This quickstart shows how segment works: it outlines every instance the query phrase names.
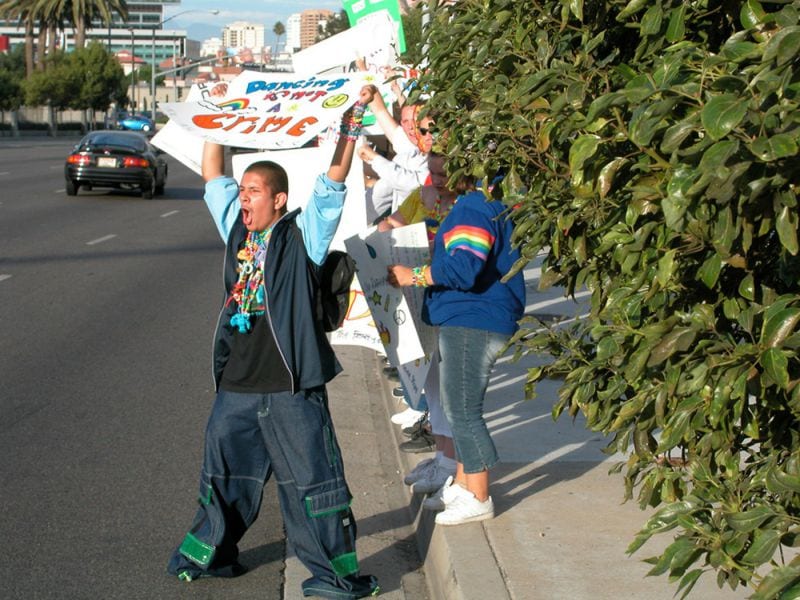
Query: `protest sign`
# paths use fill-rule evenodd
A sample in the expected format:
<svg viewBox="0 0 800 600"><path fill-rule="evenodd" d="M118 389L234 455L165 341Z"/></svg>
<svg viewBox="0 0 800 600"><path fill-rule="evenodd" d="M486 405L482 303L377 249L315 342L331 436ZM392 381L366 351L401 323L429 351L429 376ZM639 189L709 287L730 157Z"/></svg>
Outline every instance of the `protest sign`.
<svg viewBox="0 0 800 600"><path fill-rule="evenodd" d="M357 101L363 85L376 82L375 76L364 72L342 73L329 76L304 76L293 73L263 73L245 70L228 84L227 93L222 99L208 98L196 102L164 103L159 106L174 122L188 132L205 140L225 145L256 149L279 149L298 148L310 141L324 129L339 119L346 109Z"/></svg>
<svg viewBox="0 0 800 600"><path fill-rule="evenodd" d="M356 345L366 347L378 352L383 352L383 345L371 314L371 312L357 278L354 278L350 293L350 304L342 327L330 333L330 341L332 345Z"/></svg>
<svg viewBox="0 0 800 600"><path fill-rule="evenodd" d="M197 174L201 174L201 166L203 139L197 135L190 133L171 121L168 121L152 139L151 143L178 160ZM194 102L210 99L219 96L220 91L226 89L227 84L220 82L205 82L192 85L187 96L187 101Z"/></svg>
<svg viewBox="0 0 800 600"><path fill-rule="evenodd" d="M343 0L343 7L347 14L350 24L354 26L358 24L369 24L386 14L391 19L394 25L398 42L397 51L398 55L404 53L406 49L403 27L398 0Z"/></svg>
<svg viewBox="0 0 800 600"><path fill-rule="evenodd" d="M287 209L305 208L313 190L314 184L318 175L327 171L335 148L335 140L332 138L319 147L237 154L232 157L233 177L240 182L245 168L251 163L261 160L269 160L277 163L286 170L289 183ZM344 240L364 231L367 227L363 165L358 156L354 156L352 165L345 183L347 192L342 218L330 248L344 250Z"/></svg>
<svg viewBox="0 0 800 600"><path fill-rule="evenodd" d="M345 246L358 265L357 276L389 360L398 370L411 404L416 405L430 365L430 359L436 347L435 330L420 321L424 294L422 288L410 287L398 289L387 283L387 267L392 264L419 265L427 262L429 255L428 239L424 223L418 223L384 232L374 232L363 238L355 236L345 240Z"/></svg>
<svg viewBox="0 0 800 600"><path fill-rule="evenodd" d="M370 22L359 24L296 53L292 57L293 67L296 72L325 72L338 67L346 71L354 69L356 60L361 59L365 61L367 70L377 74L380 68L397 64L398 57L397 48L398 43L396 25L385 12L376 14Z"/></svg>

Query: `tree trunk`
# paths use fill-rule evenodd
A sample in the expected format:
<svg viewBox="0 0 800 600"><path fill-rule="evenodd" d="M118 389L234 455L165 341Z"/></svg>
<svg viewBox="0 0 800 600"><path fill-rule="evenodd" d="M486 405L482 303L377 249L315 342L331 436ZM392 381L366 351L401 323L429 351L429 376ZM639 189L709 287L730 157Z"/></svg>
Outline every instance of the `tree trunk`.
<svg viewBox="0 0 800 600"><path fill-rule="evenodd" d="M48 25L47 55L51 56L55 55L57 44L58 36L58 32L55 22Z"/></svg>
<svg viewBox="0 0 800 600"><path fill-rule="evenodd" d="M86 30L86 22L82 17L76 25L75 32L75 49L82 48L85 46Z"/></svg>
<svg viewBox="0 0 800 600"><path fill-rule="evenodd" d="M19 137L19 124L18 111L13 109L10 113L10 117L11 133L13 137Z"/></svg>
<svg viewBox="0 0 800 600"><path fill-rule="evenodd" d="M30 21L26 21L25 26L25 53L26 77L28 77L34 72L34 51L33 30L33 26Z"/></svg>
<svg viewBox="0 0 800 600"><path fill-rule="evenodd" d="M36 66L37 70L42 71L45 69L46 43L47 28L43 22L40 22L36 50Z"/></svg>
<svg viewBox="0 0 800 600"><path fill-rule="evenodd" d="M55 112L51 104L47 104L47 121L49 133L51 137L56 137L57 133L56 125Z"/></svg>

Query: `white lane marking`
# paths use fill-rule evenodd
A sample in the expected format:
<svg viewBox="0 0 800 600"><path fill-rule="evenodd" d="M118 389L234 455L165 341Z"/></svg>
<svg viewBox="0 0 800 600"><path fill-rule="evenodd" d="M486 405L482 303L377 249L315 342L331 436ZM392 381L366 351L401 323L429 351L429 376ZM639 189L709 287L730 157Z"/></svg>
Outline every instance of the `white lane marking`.
<svg viewBox="0 0 800 600"><path fill-rule="evenodd" d="M3 281L8 279L12 277L12 275L8 274L0 274L0 281Z"/></svg>
<svg viewBox="0 0 800 600"><path fill-rule="evenodd" d="M87 241L86 245L93 245L101 243L117 237L117 235L115 234L110 234L88 242Z"/></svg>
<svg viewBox="0 0 800 600"><path fill-rule="evenodd" d="M63 165L51 165L49 168L52 170L63 168Z"/></svg>
<svg viewBox="0 0 800 600"><path fill-rule="evenodd" d="M67 190L65 188L61 188L54 191L54 193L63 193Z"/></svg>
<svg viewBox="0 0 800 600"><path fill-rule="evenodd" d="M526 314L564 302L573 302L572 297L565 296L536 303L526 306L525 309ZM592 292L587 290L576 293L574 296L575 301L592 294Z"/></svg>
<svg viewBox="0 0 800 600"><path fill-rule="evenodd" d="M8 175L11 173L9 172L0 172L0 176Z"/></svg>
<svg viewBox="0 0 800 600"><path fill-rule="evenodd" d="M178 213L180 211L178 210L172 210L174 211L170 211L161 215L161 218L165 218L173 215Z"/></svg>

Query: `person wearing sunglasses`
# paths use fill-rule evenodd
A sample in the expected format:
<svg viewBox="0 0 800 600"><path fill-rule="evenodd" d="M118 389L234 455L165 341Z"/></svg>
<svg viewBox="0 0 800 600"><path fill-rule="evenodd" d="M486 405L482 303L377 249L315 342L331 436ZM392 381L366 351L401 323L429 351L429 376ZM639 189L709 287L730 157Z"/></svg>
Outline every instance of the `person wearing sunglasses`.
<svg viewBox="0 0 800 600"><path fill-rule="evenodd" d="M389 112L380 94L376 94L369 107L375 116L378 124L391 144L395 154L391 160L386 158L367 145L360 146L357 151L359 158L373 169L379 178L371 189L371 196L367 203L367 222L374 222L387 213L393 213L411 192L422 186L428 178L427 154L432 147L432 136L424 135L418 138L418 116L421 108L416 105L404 105L401 111L401 120L400 125ZM427 126L427 122L421 124Z"/></svg>

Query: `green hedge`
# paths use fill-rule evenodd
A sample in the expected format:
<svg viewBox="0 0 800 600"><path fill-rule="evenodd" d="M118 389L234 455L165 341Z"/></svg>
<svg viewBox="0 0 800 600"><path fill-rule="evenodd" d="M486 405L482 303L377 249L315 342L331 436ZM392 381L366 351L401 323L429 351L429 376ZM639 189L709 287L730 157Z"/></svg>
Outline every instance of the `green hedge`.
<svg viewBox="0 0 800 600"><path fill-rule="evenodd" d="M547 352L552 362L530 370L526 390L530 398L542 378L564 378L553 415L583 413L590 428L610 436L609 452L624 452L625 496L657 510L628 548L632 553L654 534L670 531L674 541L653 562L652 575L668 574L686 594L704 572L713 571L720 586L751 585L757 599L800 597L800 558L782 559L782 549L800 543L800 262L798 258L798 206L800 123L800 2L637 0L543 0L534 2L463 0L450 7L434 8L428 33L430 68L420 83L445 137L451 172L507 173L504 185L524 263L545 251L541 286L562 285L569 295L584 287L591 290L591 315L574 324L561 326L528 321L514 341L517 355Z"/></svg>

